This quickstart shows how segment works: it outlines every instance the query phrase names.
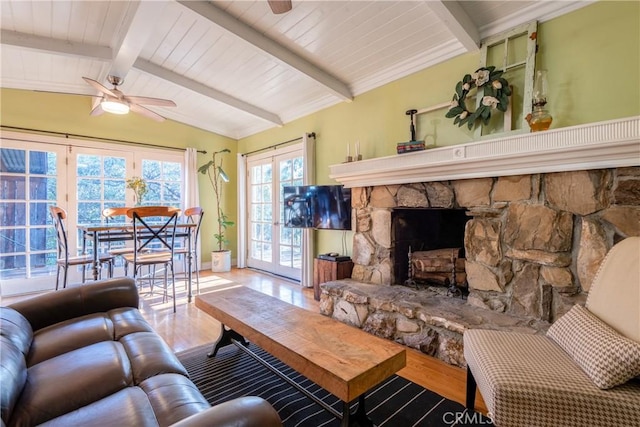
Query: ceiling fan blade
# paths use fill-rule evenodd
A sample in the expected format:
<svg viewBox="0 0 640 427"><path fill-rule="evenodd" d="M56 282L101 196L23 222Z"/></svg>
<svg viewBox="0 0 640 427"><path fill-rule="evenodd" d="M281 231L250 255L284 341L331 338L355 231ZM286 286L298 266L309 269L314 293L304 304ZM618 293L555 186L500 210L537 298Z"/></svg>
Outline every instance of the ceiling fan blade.
<svg viewBox="0 0 640 427"><path fill-rule="evenodd" d="M124 99L132 104L139 104L159 106L170 107L176 107L175 102L171 100L155 98L138 96L125 96Z"/></svg>
<svg viewBox="0 0 640 427"><path fill-rule="evenodd" d="M130 110L136 113L137 113L154 120L158 122L162 122L166 119L165 118L158 114L140 105L131 103L133 104L130 104Z"/></svg>
<svg viewBox="0 0 640 427"><path fill-rule="evenodd" d="M100 102L98 102L94 108L92 110L90 114L90 116L98 116L103 114L104 112L104 110L103 110Z"/></svg>
<svg viewBox="0 0 640 427"><path fill-rule="evenodd" d="M292 4L290 0L268 0L268 3L271 9L274 14L280 14L285 13L291 10L292 8Z"/></svg>
<svg viewBox="0 0 640 427"><path fill-rule="evenodd" d="M120 97L113 91L107 88L100 83L95 80L91 79L87 77L82 77L86 82L97 90L103 93L107 94L116 98Z"/></svg>

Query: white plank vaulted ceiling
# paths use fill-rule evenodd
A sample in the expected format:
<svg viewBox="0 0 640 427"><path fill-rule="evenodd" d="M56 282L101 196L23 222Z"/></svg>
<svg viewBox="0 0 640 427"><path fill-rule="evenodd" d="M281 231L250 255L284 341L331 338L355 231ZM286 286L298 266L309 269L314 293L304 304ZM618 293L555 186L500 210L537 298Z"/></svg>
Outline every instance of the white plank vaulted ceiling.
<svg viewBox="0 0 640 427"><path fill-rule="evenodd" d="M108 74L125 78L119 87L125 94L174 100L178 107L147 107L164 117L236 139L248 136L342 102L350 102L355 96L464 53L476 50L481 39L532 20L545 21L590 3L582 1L292 1L292 11L275 15L266 1L12 1L0 0L1 28L1 58L0 85L6 88L97 95L97 91L84 82L83 76L96 80L109 88ZM87 98L87 116L91 110L91 97Z"/></svg>

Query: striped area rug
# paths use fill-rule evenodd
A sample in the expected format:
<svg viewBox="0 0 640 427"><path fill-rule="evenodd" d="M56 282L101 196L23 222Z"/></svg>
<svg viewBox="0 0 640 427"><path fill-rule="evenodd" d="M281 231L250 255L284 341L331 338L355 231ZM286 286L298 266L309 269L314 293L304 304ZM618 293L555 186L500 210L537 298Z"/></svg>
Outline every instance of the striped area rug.
<svg viewBox="0 0 640 427"><path fill-rule="evenodd" d="M260 396L269 402L278 412L285 427L336 427L340 425L339 420L234 345L226 346L219 351L215 358L208 358L207 354L213 346L209 345L195 348L176 354L189 373L192 380L212 406L245 395ZM366 407L368 416L376 426L402 427L417 426L460 426L489 425L491 421L474 413L467 413L462 405L447 399L401 377L395 375L366 394ZM252 343L250 349L327 404L342 412L342 401L302 376Z"/></svg>

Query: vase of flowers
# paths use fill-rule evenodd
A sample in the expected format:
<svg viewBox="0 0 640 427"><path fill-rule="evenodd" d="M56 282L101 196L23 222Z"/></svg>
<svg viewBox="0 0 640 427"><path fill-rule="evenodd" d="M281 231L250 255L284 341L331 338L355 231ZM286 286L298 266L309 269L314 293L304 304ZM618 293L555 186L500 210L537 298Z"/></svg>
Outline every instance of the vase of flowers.
<svg viewBox="0 0 640 427"><path fill-rule="evenodd" d="M143 201L144 197L148 191L148 187L146 182L143 178L135 176L131 178L126 181L126 187L133 190L134 194L134 202L135 206L141 206Z"/></svg>

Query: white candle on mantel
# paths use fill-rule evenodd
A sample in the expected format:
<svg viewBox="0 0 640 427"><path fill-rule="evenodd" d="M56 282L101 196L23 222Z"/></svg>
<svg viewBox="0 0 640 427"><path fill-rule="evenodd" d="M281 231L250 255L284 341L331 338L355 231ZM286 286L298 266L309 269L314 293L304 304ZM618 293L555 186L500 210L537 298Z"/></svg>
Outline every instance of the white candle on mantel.
<svg viewBox="0 0 640 427"><path fill-rule="evenodd" d="M358 157L360 152L359 148L360 150L360 144L358 139L355 146L355 150L356 160Z"/></svg>
<svg viewBox="0 0 640 427"><path fill-rule="evenodd" d="M350 157L350 145L348 142L347 147L347 157Z"/></svg>

